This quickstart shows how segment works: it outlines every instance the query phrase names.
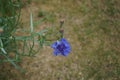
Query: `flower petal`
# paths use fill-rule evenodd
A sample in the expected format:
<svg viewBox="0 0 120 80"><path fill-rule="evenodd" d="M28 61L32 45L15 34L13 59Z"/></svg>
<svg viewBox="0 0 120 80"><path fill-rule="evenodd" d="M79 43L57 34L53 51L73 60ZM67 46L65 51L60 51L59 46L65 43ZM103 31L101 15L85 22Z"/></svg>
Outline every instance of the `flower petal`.
<svg viewBox="0 0 120 80"><path fill-rule="evenodd" d="M53 53L53 55L57 56L59 53L59 51L58 50L54 50Z"/></svg>
<svg viewBox="0 0 120 80"><path fill-rule="evenodd" d="M56 57L59 53L60 54L64 56L67 56L70 52L71 48L70 50L70 46L66 39L62 38L58 41L54 42L51 46L54 50L53 53Z"/></svg>
<svg viewBox="0 0 120 80"><path fill-rule="evenodd" d="M55 42L50 46L55 49L57 46L57 42Z"/></svg>
<svg viewBox="0 0 120 80"><path fill-rule="evenodd" d="M67 48L70 48L70 46L66 39L62 38L61 40L65 45Z"/></svg>

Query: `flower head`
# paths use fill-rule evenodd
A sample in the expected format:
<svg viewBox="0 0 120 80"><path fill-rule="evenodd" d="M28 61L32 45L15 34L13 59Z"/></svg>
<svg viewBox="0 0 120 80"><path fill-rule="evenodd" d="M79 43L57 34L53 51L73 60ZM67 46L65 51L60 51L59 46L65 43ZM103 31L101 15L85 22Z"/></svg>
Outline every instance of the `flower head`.
<svg viewBox="0 0 120 80"><path fill-rule="evenodd" d="M62 56L67 56L68 54L69 52L70 54L70 46L66 39L63 38L58 41L55 42L50 46L54 49L53 54L57 56L59 54L64 55Z"/></svg>

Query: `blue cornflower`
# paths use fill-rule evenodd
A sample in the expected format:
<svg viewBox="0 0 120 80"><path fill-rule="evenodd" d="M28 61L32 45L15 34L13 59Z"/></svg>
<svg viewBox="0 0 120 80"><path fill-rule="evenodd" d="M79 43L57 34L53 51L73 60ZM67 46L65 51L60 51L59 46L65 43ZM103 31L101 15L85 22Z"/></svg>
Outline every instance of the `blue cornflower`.
<svg viewBox="0 0 120 80"><path fill-rule="evenodd" d="M53 54L57 56L59 54L64 55L62 56L67 56L68 54L69 52L70 54L70 49L71 51L70 46L66 39L62 38L58 41L55 42L50 46L54 49Z"/></svg>

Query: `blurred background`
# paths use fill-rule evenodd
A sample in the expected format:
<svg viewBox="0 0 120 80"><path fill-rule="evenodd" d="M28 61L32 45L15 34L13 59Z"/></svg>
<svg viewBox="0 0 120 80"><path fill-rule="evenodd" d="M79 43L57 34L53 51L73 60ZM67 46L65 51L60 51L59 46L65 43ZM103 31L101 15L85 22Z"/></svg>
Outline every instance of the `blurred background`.
<svg viewBox="0 0 120 80"><path fill-rule="evenodd" d="M25 69L25 73L21 73L18 69L17 71L11 64L7 63L0 63L0 80L120 80L120 26L120 1L118 0L22 0L22 6L20 18L20 23L21 24L17 25L23 29L29 29L29 24L30 10L32 11L33 17L34 27L35 31L38 31L47 28L54 28L54 30L49 32L53 35L56 30L57 32L57 28L60 24L60 20L64 18L64 23L63 27L65 32L64 33L64 37L67 39L71 46L71 50L70 54L66 57L62 56L54 56L52 53L52 49L48 46L43 46L37 54L36 53L34 57L24 57L18 64L21 68ZM21 33L16 33L16 35L24 35ZM56 36L52 36L53 38Z"/></svg>

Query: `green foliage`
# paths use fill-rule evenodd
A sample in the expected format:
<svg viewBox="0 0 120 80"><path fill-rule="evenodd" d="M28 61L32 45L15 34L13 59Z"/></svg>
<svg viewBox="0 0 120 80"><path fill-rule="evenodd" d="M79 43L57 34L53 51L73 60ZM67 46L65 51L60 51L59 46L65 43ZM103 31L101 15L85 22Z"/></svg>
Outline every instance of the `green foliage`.
<svg viewBox="0 0 120 80"><path fill-rule="evenodd" d="M17 61L19 60L18 55L18 53L16 47L17 46L15 37L13 35L15 32L17 28L18 22L19 24L20 10L20 4L21 4L19 0L14 1L10 0L0 0L0 28L1 30L0 35L1 33L0 37L1 49L0 54L0 58L1 56L0 62L4 62L8 61L12 64L18 69L18 68L14 62L12 61ZM15 57L11 59L10 57L14 57L13 56ZM13 52L14 54L12 55L11 53Z"/></svg>
<svg viewBox="0 0 120 80"><path fill-rule="evenodd" d="M13 0L15 1L9 0L0 0L0 62L9 62L14 65L16 69L20 69L19 68L15 63L15 62L19 62L21 58L21 57L26 56L34 56L34 54L36 54L40 49L43 45L44 44L48 45L48 41L50 45L51 41L47 40L46 42L46 36L48 33L47 31L50 29L47 29L37 32L34 31L34 27L32 13L30 13L30 30L25 31L23 30L24 33L27 33L27 35L22 36L22 33L21 36L18 36L14 34L19 32L17 32L17 29L21 29L19 27L20 22L19 18L20 20L20 13L22 5L22 2L18 0ZM46 19L49 20L48 16L44 16L46 17L42 19ZM39 13L40 15L44 13ZM27 0L29 1L31 0Z"/></svg>

